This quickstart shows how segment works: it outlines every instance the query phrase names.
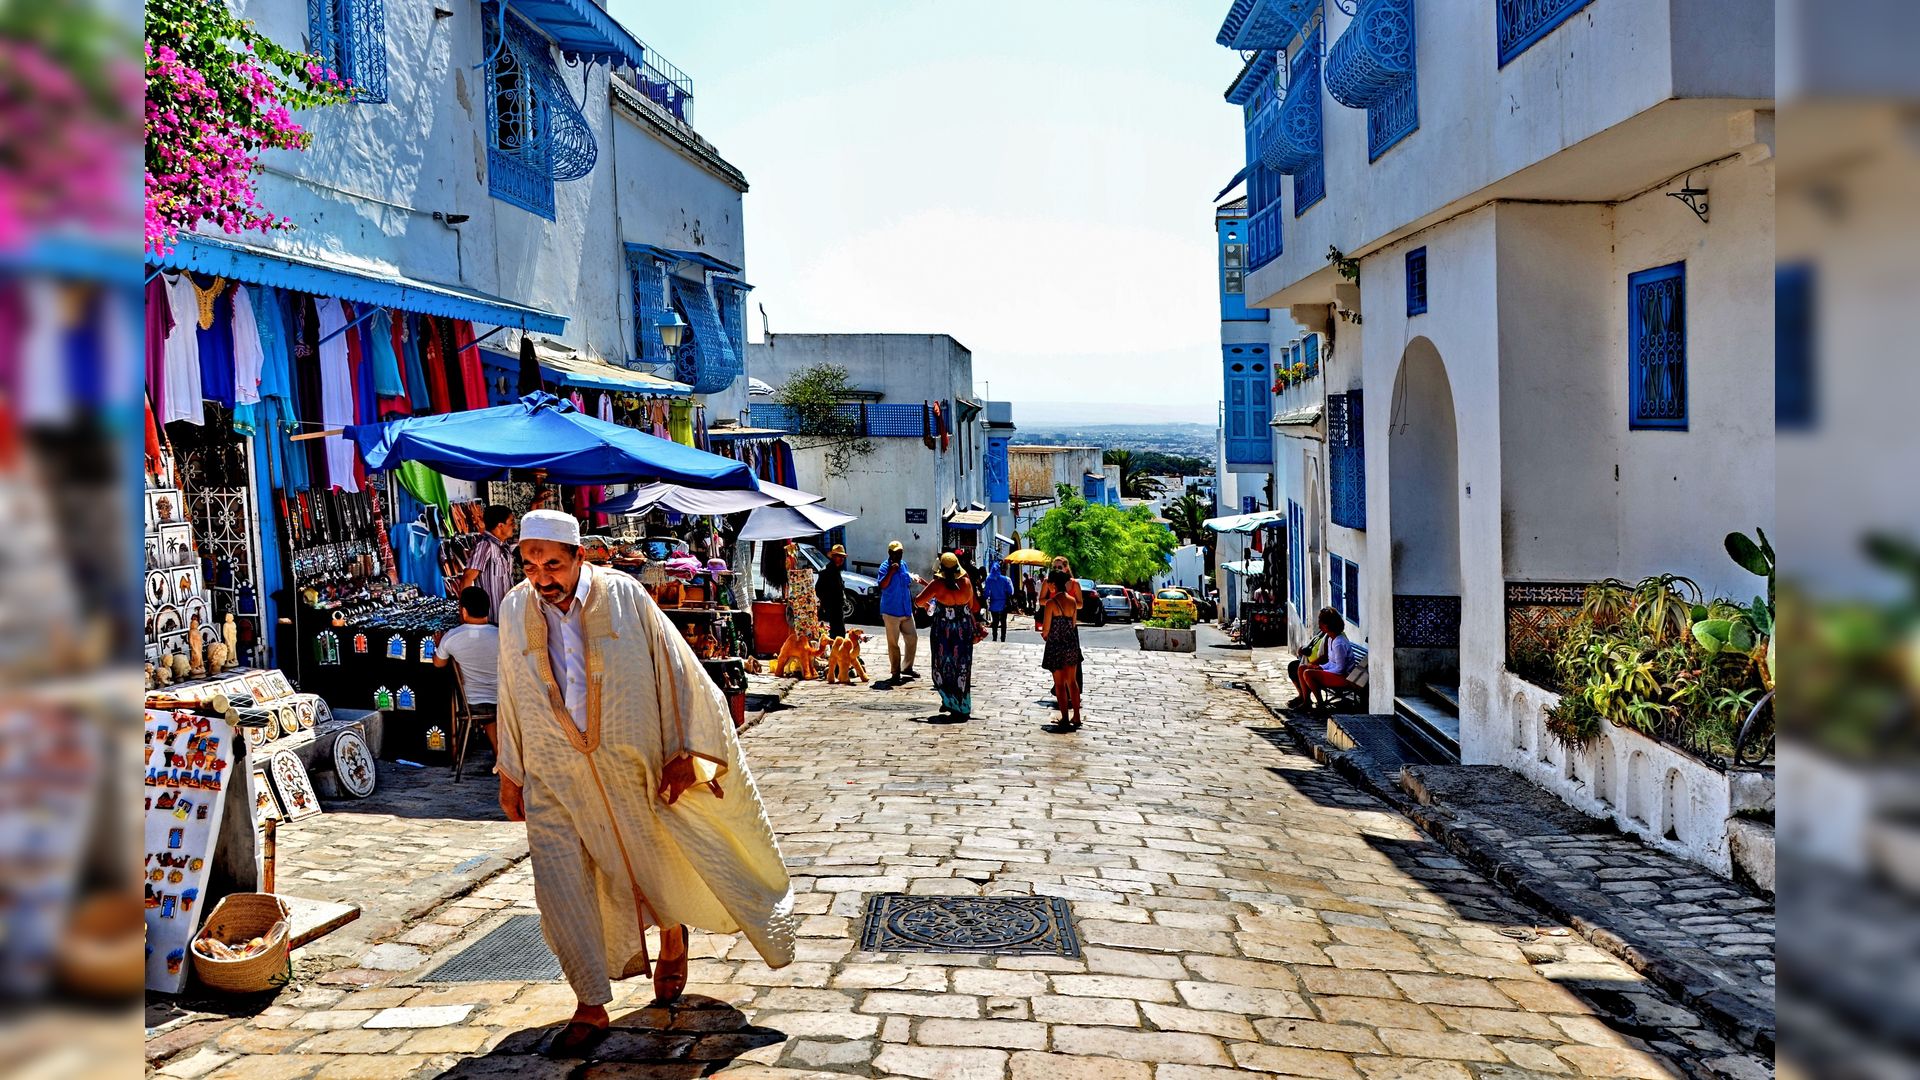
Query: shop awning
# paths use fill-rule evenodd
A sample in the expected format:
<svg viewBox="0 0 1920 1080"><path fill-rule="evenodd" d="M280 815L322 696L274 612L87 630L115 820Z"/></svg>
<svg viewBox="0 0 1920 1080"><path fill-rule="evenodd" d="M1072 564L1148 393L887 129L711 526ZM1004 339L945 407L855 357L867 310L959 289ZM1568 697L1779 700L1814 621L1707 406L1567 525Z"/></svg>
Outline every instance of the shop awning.
<svg viewBox="0 0 1920 1080"><path fill-rule="evenodd" d="M1233 515L1210 519L1203 522L1203 526L1218 533L1250 533L1261 525L1285 520L1286 515L1284 511L1265 511L1251 514Z"/></svg>
<svg viewBox="0 0 1920 1080"><path fill-rule="evenodd" d="M172 270L187 270L251 284L271 286L427 315L439 316L548 334L563 333L568 320L564 316L470 290L407 277L387 266L347 262L345 256L320 257L283 252L208 236L183 235L172 254L148 257L151 266Z"/></svg>
<svg viewBox="0 0 1920 1080"><path fill-rule="evenodd" d="M554 40L564 55L570 59L605 61L620 67L646 67L646 47L592 0L511 0L506 6L516 14L532 23Z"/></svg>
<svg viewBox="0 0 1920 1080"><path fill-rule="evenodd" d="M534 351L544 378L552 383L569 387L653 396L691 396L694 390L687 384L665 379L648 373L615 367L608 363L584 356L550 342L534 341Z"/></svg>
<svg viewBox="0 0 1920 1080"><path fill-rule="evenodd" d="M987 510L967 510L956 512L946 521L946 525L951 528L965 530L977 530L987 525L992 518L992 512Z"/></svg>
<svg viewBox="0 0 1920 1080"><path fill-rule="evenodd" d="M1223 563L1220 568L1224 572L1245 576L1257 576L1264 572L1264 561L1260 559L1245 560Z"/></svg>
<svg viewBox="0 0 1920 1080"><path fill-rule="evenodd" d="M787 430L779 428L740 426L714 427L708 430L708 440L751 440L776 438L791 434Z"/></svg>

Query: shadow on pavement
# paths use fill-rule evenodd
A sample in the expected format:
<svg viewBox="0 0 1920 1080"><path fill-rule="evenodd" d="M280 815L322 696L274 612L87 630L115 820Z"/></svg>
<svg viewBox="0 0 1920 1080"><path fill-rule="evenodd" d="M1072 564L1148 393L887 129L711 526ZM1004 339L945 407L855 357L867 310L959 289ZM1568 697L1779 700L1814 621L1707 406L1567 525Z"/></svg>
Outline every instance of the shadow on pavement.
<svg viewBox="0 0 1920 1080"><path fill-rule="evenodd" d="M654 1006L613 1015L610 1034L584 1059L588 1075L668 1077L698 1077L723 1069L744 1053L786 1041L789 1035L774 1028L753 1025L739 1009L713 998L691 995L668 1007ZM562 1077L582 1068L582 1059L549 1059L540 1052L564 1023L555 1023L513 1032L488 1054L461 1059L440 1075L450 1078L509 1077Z"/></svg>

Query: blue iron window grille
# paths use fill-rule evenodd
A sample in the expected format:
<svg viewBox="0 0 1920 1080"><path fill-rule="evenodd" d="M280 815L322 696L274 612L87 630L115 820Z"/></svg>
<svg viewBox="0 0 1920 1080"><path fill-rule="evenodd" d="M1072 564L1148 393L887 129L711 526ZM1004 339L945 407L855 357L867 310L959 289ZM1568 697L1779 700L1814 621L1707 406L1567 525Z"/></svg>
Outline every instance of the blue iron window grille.
<svg viewBox="0 0 1920 1080"><path fill-rule="evenodd" d="M690 384L696 393L711 394L725 390L740 374L740 363L723 329L710 291L705 282L672 275L668 279L673 296L691 331L692 342L683 345L675 356L675 380Z"/></svg>
<svg viewBox="0 0 1920 1080"><path fill-rule="evenodd" d="M1575 13L1587 6L1592 0L1495 0L1498 65L1503 67Z"/></svg>
<svg viewBox="0 0 1920 1080"><path fill-rule="evenodd" d="M489 190L495 197L551 220L555 218L554 183L580 179L590 174L597 160L597 146L586 118L554 63L549 43L516 16L505 15L496 3L483 7L483 43L487 54L488 148Z"/></svg>
<svg viewBox="0 0 1920 1080"><path fill-rule="evenodd" d="M643 364L662 365L672 362L660 338L659 328L673 313L666 291L665 275L659 261L637 245L628 244L625 250L632 295L634 326L634 356Z"/></svg>
<svg viewBox="0 0 1920 1080"><path fill-rule="evenodd" d="M1286 503L1288 538L1288 555L1289 559L1288 576L1291 593L1290 599L1297 613L1304 619L1308 614L1305 584L1304 535L1305 527L1303 507L1290 498Z"/></svg>
<svg viewBox="0 0 1920 1080"><path fill-rule="evenodd" d="M354 100L372 103L386 103L389 99L384 0L307 0L309 19L309 51L322 58L326 65L348 82Z"/></svg>
<svg viewBox="0 0 1920 1080"><path fill-rule="evenodd" d="M1428 310L1427 293L1427 249L1423 246L1407 252L1405 257L1406 309L1408 316L1423 314Z"/></svg>
<svg viewBox="0 0 1920 1080"><path fill-rule="evenodd" d="M1286 92L1273 122L1264 132L1265 137L1260 147L1260 159L1268 168L1278 172L1297 175L1300 170L1315 163L1322 156L1322 114L1320 94L1319 52L1316 33L1299 46L1290 66Z"/></svg>
<svg viewBox="0 0 1920 1080"><path fill-rule="evenodd" d="M1345 31L1327 54L1326 83L1329 94L1348 107L1368 110L1369 160L1374 160L1418 127L1415 17L1413 0L1363 0Z"/></svg>
<svg viewBox="0 0 1920 1080"><path fill-rule="evenodd" d="M728 340L732 347L737 360L743 360L746 354L745 313L746 293L752 288L743 282L732 278L716 277L713 281L719 316Z"/></svg>
<svg viewBox="0 0 1920 1080"><path fill-rule="evenodd" d="M1805 263L1779 267L1776 272L1776 428L1790 430L1806 430L1814 424L1817 403L1816 282L1813 268Z"/></svg>
<svg viewBox="0 0 1920 1080"><path fill-rule="evenodd" d="M1256 80L1247 91L1244 105L1248 206L1246 267L1249 272L1259 269L1283 253L1281 175L1264 166L1262 155L1268 132L1278 120L1280 105L1275 86L1277 65L1271 61L1271 54L1263 54L1264 61L1247 77Z"/></svg>
<svg viewBox="0 0 1920 1080"><path fill-rule="evenodd" d="M1357 529L1366 529L1366 484L1364 449L1363 392L1357 389L1344 394L1329 395L1327 413L1330 466L1329 475L1331 519L1335 524Z"/></svg>
<svg viewBox="0 0 1920 1080"><path fill-rule="evenodd" d="M1326 194L1324 160L1322 155L1293 174L1294 216L1298 217L1324 198Z"/></svg>
<svg viewBox="0 0 1920 1080"><path fill-rule="evenodd" d="M1633 273L1628 278L1630 429L1686 430L1688 426L1685 297L1685 263L1680 262Z"/></svg>

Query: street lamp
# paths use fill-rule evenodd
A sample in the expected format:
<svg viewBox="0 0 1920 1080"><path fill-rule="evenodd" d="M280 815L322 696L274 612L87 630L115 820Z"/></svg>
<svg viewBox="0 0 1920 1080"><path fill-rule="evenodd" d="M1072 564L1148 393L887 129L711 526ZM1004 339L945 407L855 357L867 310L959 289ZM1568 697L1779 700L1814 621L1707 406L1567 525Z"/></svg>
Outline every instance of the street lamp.
<svg viewBox="0 0 1920 1080"><path fill-rule="evenodd" d="M679 348L683 340L687 325L676 313L668 313L667 317L659 325L660 338L664 347L670 354Z"/></svg>

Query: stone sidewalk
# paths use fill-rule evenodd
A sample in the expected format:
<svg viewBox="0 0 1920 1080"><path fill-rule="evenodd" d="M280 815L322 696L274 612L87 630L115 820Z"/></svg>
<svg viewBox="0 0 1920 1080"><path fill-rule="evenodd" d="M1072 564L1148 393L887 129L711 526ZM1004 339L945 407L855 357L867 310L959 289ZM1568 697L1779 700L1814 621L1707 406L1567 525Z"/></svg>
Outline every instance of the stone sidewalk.
<svg viewBox="0 0 1920 1080"><path fill-rule="evenodd" d="M1210 1080L1249 1075L1373 1078L1556 1075L1673 1077L1684 1069L1760 1078L1772 1064L1739 1052L1680 1009L1659 1029L1616 1031L1568 984L1654 997L1637 972L1515 903L1396 813L1325 768L1260 734L1272 718L1234 683L1249 676L1243 653L1196 657L1113 651L1090 653L1086 729L1072 734L1052 728L1037 646L981 646L972 722L939 723L925 683L894 691L803 684L747 735L747 749L789 863L803 927L797 963L773 971L741 940L697 933L688 1002L671 1010L649 1008L646 982L619 984L615 1034L589 1062L549 1062L532 1052L572 1007L563 983L419 984L416 979L513 913L533 911L530 870L523 861L427 919L461 936L364 989L309 981L211 1041L165 1060L158 1072L187 1080L456 1076L695 1077L900 1076L936 1080ZM1081 958L860 952L857 937L869 896L891 894L1060 896L1069 902L1084 949Z"/></svg>
<svg viewBox="0 0 1920 1080"><path fill-rule="evenodd" d="M1773 903L1697 865L1649 847L1612 825L1580 813L1513 773L1497 766L1381 765L1361 750L1342 751L1325 741L1325 721L1289 712L1294 693L1285 680L1283 660L1262 657L1256 664L1256 694L1286 722L1289 731L1323 758L1401 810L1450 850L1536 908L1648 975L1667 995L1704 1014L1724 1035L1761 1054L1772 1054L1775 1040L1775 915Z"/></svg>

